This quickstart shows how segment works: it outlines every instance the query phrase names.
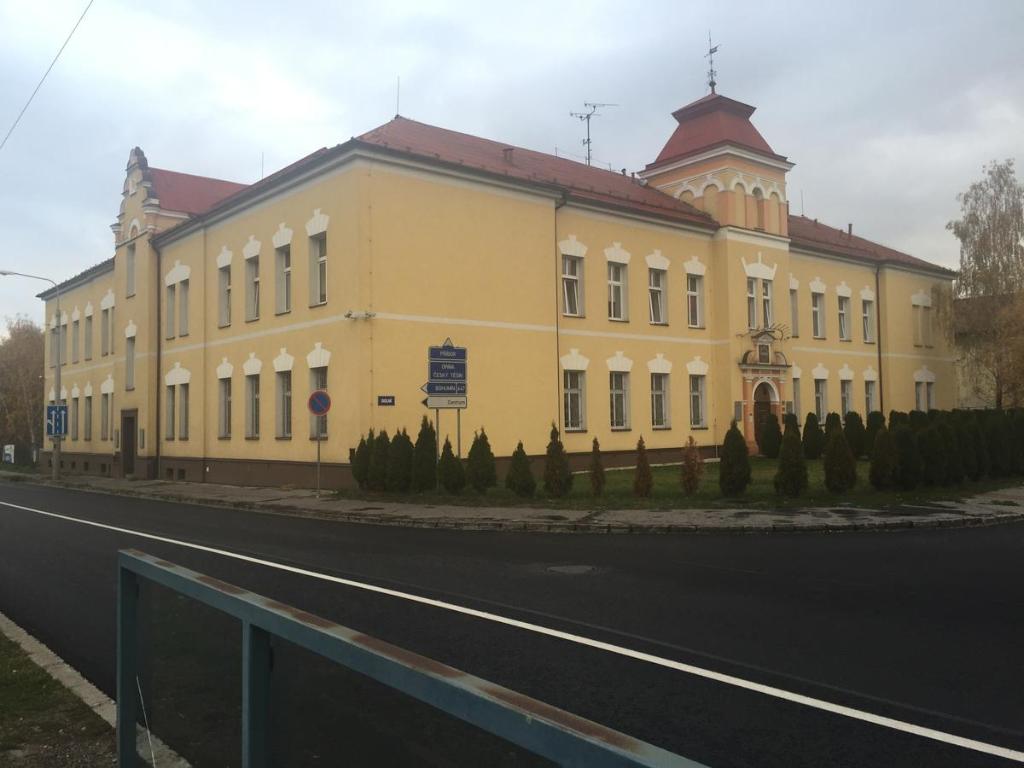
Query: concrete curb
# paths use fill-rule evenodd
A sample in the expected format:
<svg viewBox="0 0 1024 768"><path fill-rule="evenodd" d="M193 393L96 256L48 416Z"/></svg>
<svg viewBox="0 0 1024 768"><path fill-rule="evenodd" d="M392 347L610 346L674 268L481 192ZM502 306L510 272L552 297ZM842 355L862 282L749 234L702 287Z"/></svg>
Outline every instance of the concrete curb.
<svg viewBox="0 0 1024 768"><path fill-rule="evenodd" d="M35 664L79 699L112 728L116 728L116 704L91 683L47 647L2 613L0 613L0 633L20 647ZM190 768L190 764L154 735L148 735L144 728L139 725L137 736L137 750L145 763L170 768ZM147 757L152 746L152 763Z"/></svg>
<svg viewBox="0 0 1024 768"><path fill-rule="evenodd" d="M961 514L960 518L873 520L842 522L749 524L745 525L645 524L478 519L410 518L392 515L385 516L368 514L334 513L271 503L244 502L220 503L207 499L199 499L173 493L143 493L128 489L108 488L60 482L23 474L28 484L60 487L92 493L138 498L216 508L252 511L264 514L358 524L424 529L579 534L657 534L662 535L709 534L830 533L981 527L1024 521L1024 512L998 512L982 515Z"/></svg>

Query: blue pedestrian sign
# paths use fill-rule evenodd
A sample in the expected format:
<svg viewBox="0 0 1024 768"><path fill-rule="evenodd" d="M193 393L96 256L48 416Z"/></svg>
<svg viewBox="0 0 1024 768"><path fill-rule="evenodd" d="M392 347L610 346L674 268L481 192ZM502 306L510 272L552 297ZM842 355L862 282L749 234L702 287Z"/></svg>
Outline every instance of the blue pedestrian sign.
<svg viewBox="0 0 1024 768"><path fill-rule="evenodd" d="M433 403L428 407L441 408L465 408L467 403L468 379L468 360L467 347L456 347L448 337L442 345L428 347L428 380L420 389L428 395L428 400ZM442 402L446 404L436 405Z"/></svg>
<svg viewBox="0 0 1024 768"><path fill-rule="evenodd" d="M46 410L46 433L48 437L57 437L66 436L67 432L67 425L68 409L67 405L47 405Z"/></svg>
<svg viewBox="0 0 1024 768"><path fill-rule="evenodd" d="M327 414L331 407L331 399L328 393L323 390L316 390L311 393L308 402L308 410L315 416L323 416Z"/></svg>

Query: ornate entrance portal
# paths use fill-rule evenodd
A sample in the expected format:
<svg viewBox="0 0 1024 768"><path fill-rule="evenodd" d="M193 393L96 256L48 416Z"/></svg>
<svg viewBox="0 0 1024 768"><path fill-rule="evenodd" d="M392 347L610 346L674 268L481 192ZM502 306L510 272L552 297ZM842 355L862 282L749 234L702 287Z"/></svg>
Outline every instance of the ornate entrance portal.
<svg viewBox="0 0 1024 768"><path fill-rule="evenodd" d="M759 443L761 431L768 418L779 418L778 402L773 389L767 382L762 381L756 388L754 392L754 407L753 412L755 441Z"/></svg>

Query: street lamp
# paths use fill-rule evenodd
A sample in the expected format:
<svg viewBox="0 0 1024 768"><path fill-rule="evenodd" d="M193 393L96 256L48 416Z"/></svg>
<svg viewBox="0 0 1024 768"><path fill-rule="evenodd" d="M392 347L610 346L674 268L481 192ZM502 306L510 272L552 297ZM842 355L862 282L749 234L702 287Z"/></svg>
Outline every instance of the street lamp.
<svg viewBox="0 0 1024 768"><path fill-rule="evenodd" d="M60 300L60 285L50 278L7 270L0 270L0 276L18 276L45 281L53 285L56 290L56 314L57 318L56 333L55 400L60 403L61 395L61 352L62 336ZM53 438L52 471L52 480L60 480L60 436L55 434Z"/></svg>

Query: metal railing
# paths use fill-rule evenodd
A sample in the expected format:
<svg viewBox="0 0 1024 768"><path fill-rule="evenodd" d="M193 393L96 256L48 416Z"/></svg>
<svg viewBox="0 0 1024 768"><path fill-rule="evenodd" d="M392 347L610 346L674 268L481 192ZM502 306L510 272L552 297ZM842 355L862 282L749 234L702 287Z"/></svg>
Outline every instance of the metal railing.
<svg viewBox="0 0 1024 768"><path fill-rule="evenodd" d="M705 768L698 763L521 694L269 598L135 550L119 551L117 631L117 735L119 768L134 768L137 764L136 742L139 610L139 582L144 579L213 608L239 620L242 628L241 761L243 768L265 768L269 763L269 720L271 677L271 637L279 638L310 651L557 764L592 768L639 766L666 768Z"/></svg>

